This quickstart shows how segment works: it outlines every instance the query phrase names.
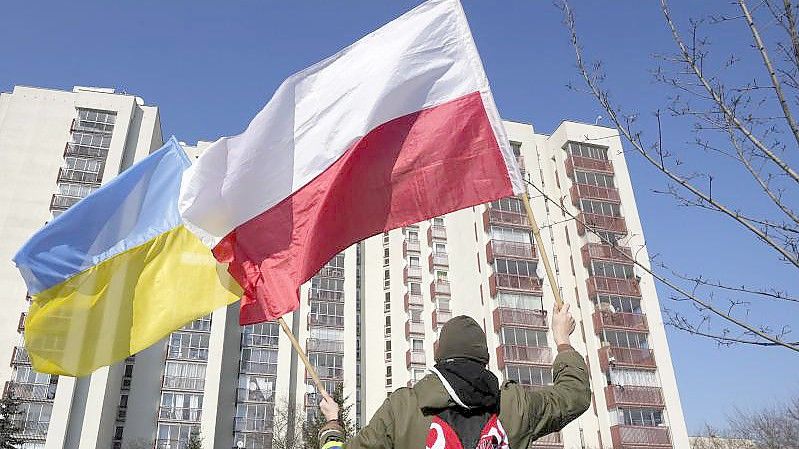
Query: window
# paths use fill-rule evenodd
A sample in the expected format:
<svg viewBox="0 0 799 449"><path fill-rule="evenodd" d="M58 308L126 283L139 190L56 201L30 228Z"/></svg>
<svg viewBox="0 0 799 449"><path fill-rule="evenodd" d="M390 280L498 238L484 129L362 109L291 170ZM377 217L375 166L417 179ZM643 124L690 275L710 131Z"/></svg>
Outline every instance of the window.
<svg viewBox="0 0 799 449"><path fill-rule="evenodd" d="M409 284L409 286L410 294L415 295L421 295L421 285L422 284L413 282Z"/></svg>
<svg viewBox="0 0 799 449"><path fill-rule="evenodd" d="M506 380L512 380L522 385L531 386L544 386L551 385L553 380L552 372L551 368L530 366L506 365Z"/></svg>
<svg viewBox="0 0 799 449"><path fill-rule="evenodd" d="M450 299L448 298L442 297L438 297L437 302L438 310L443 311L450 311Z"/></svg>
<svg viewBox="0 0 799 449"><path fill-rule="evenodd" d="M344 331L341 329L322 327L317 327L315 326L310 328L310 332L309 333L311 338L315 339L331 341L343 341Z"/></svg>
<svg viewBox="0 0 799 449"><path fill-rule="evenodd" d="M422 310L418 309L411 309L409 312L410 317L410 321L416 323L421 323L422 321Z"/></svg>
<svg viewBox="0 0 799 449"><path fill-rule="evenodd" d="M496 226L491 226L490 231L491 239L501 241L505 241L529 244L532 244L531 232L519 229Z"/></svg>
<svg viewBox="0 0 799 449"><path fill-rule="evenodd" d="M581 211L588 213L612 217L621 217L620 205L616 203L585 199L580 199Z"/></svg>
<svg viewBox="0 0 799 449"><path fill-rule="evenodd" d="M444 254L447 252L446 243L436 242L434 245L434 252L438 254Z"/></svg>
<svg viewBox="0 0 799 449"><path fill-rule="evenodd" d="M391 297L390 292L385 292L384 303L384 312L388 313L389 311L390 313L391 305Z"/></svg>
<svg viewBox="0 0 799 449"><path fill-rule="evenodd" d="M601 147L585 143L575 142L568 142L567 151L572 155L601 160L608 160L607 149L606 147Z"/></svg>
<svg viewBox="0 0 799 449"><path fill-rule="evenodd" d="M409 266L414 267L419 267L420 265L420 257L418 256L410 256L409 259Z"/></svg>
<svg viewBox="0 0 799 449"><path fill-rule="evenodd" d="M58 192L60 195L74 197L83 198L87 196L91 193L95 191L99 187L74 183L62 182L58 184Z"/></svg>
<svg viewBox="0 0 799 449"><path fill-rule="evenodd" d="M576 183L608 188L615 188L612 174L611 175L595 172L589 172L575 171L575 179Z"/></svg>
<svg viewBox="0 0 799 449"><path fill-rule="evenodd" d="M202 408L203 399L203 395L199 393L169 392L162 392L159 413L159 419L194 421L199 421Z"/></svg>
<svg viewBox="0 0 799 449"><path fill-rule="evenodd" d="M203 391L206 373L206 364L202 363L179 362L167 360L165 366L164 371L163 388L170 388Z"/></svg>
<svg viewBox="0 0 799 449"><path fill-rule="evenodd" d="M57 379L49 374L45 374L34 371L30 366L18 366L14 374L14 381L18 383L45 384L49 384Z"/></svg>
<svg viewBox="0 0 799 449"><path fill-rule="evenodd" d="M102 170L103 162L97 159L92 159L81 157L67 156L69 157L65 157L65 168L75 170L97 174Z"/></svg>
<svg viewBox="0 0 799 449"><path fill-rule="evenodd" d="M389 249L388 247L384 248L384 266L388 266L390 264Z"/></svg>
<svg viewBox="0 0 799 449"><path fill-rule="evenodd" d="M425 351L424 350L424 343L422 339L412 339L412 343L411 347L412 351L419 352Z"/></svg>
<svg viewBox="0 0 799 449"><path fill-rule="evenodd" d="M506 197L491 203L493 208L503 211L509 212L513 212L519 214L526 214L523 204L521 200L515 197Z"/></svg>
<svg viewBox="0 0 799 449"><path fill-rule="evenodd" d="M317 370L320 377L339 379L343 378L343 355L339 354L317 353L309 353L308 357L312 364Z"/></svg>
<svg viewBox="0 0 799 449"><path fill-rule="evenodd" d="M408 234L408 241L411 242L415 243L419 242L419 235L418 231L409 231Z"/></svg>
<svg viewBox="0 0 799 449"><path fill-rule="evenodd" d="M386 289L390 288L390 271L389 269L385 269L384 272L384 288Z"/></svg>
<svg viewBox="0 0 799 449"><path fill-rule="evenodd" d="M385 351L387 352L391 351L391 340L385 340Z"/></svg>
<svg viewBox="0 0 799 449"><path fill-rule="evenodd" d="M78 128L91 132L96 132L109 133L113 131L116 117L116 113L111 111L78 108L78 120L77 124Z"/></svg>
<svg viewBox="0 0 799 449"><path fill-rule="evenodd" d="M495 272L502 274L506 274L530 277L537 277L536 270L537 266L536 262L531 261L495 258L494 268Z"/></svg>
<svg viewBox="0 0 799 449"><path fill-rule="evenodd" d="M258 374L262 374L277 375L277 359L278 353L277 349L267 348L242 348L241 353L241 368L243 372Z"/></svg>
<svg viewBox="0 0 799 449"><path fill-rule="evenodd" d="M386 316L385 319L384 336L386 337L390 337L391 335L391 316Z"/></svg>
<svg viewBox="0 0 799 449"><path fill-rule="evenodd" d="M344 303L337 303L314 301L310 302L311 309L309 317L310 324L332 326L344 326Z"/></svg>
<svg viewBox="0 0 799 449"><path fill-rule="evenodd" d="M499 307L528 310L543 310L542 297L525 294L500 291L496 297Z"/></svg>
<svg viewBox="0 0 799 449"><path fill-rule="evenodd" d="M437 270L436 273L436 281L439 282L448 282L448 272L443 270Z"/></svg>
<svg viewBox="0 0 799 449"><path fill-rule="evenodd" d="M641 298L633 297L610 295L598 295L596 301L598 307L609 307L611 311L616 312L642 314L641 302Z"/></svg>
<svg viewBox="0 0 799 449"><path fill-rule="evenodd" d="M175 442L179 441L186 444L192 432L199 431L199 426L187 424L171 424L159 423L158 428L158 440L164 443L160 445L157 444L156 447L172 447L172 445L178 446Z"/></svg>
<svg viewBox="0 0 799 449"><path fill-rule="evenodd" d="M608 243L616 246L623 236L622 234L613 233L609 231L595 230L594 232L600 239L602 243Z"/></svg>
<svg viewBox="0 0 799 449"><path fill-rule="evenodd" d="M173 332L170 336L168 351L168 358L195 360L208 360L209 335L204 333L182 332Z"/></svg>
<svg viewBox="0 0 799 449"><path fill-rule="evenodd" d="M311 281L311 287L313 290L332 291L339 292L343 292L344 286L344 280L339 278L335 278L318 276L314 276Z"/></svg>
<svg viewBox="0 0 799 449"><path fill-rule="evenodd" d="M441 217L435 217L437 218L433 218L432 223L435 226L444 226L444 219Z"/></svg>
<svg viewBox="0 0 799 449"><path fill-rule="evenodd" d="M515 156L517 157L521 156L521 146L522 144L520 142L510 141L510 145L512 149Z"/></svg>
<svg viewBox="0 0 799 449"><path fill-rule="evenodd" d="M645 333L622 331L604 329L602 332L602 342L610 344L610 346L617 347L639 349L648 349L648 335Z"/></svg>
<svg viewBox="0 0 799 449"><path fill-rule="evenodd" d="M509 345L536 347L548 347L546 331L535 330L531 329L510 327L504 326L501 331L501 338L502 344Z"/></svg>
<svg viewBox="0 0 799 449"><path fill-rule="evenodd" d="M660 387L660 383L658 378L656 372L630 369L615 368L615 367L610 370L610 382L615 385L628 386L639 386Z"/></svg>
<svg viewBox="0 0 799 449"><path fill-rule="evenodd" d="M625 425L636 426L660 426L664 424L663 414L663 410L658 409L640 408L641 409L636 408L634 409L624 409L620 410Z"/></svg>
<svg viewBox="0 0 799 449"><path fill-rule="evenodd" d="M274 402L275 396L275 378L249 374L240 374L238 386L240 393L240 400L259 402Z"/></svg>
<svg viewBox="0 0 799 449"><path fill-rule="evenodd" d="M386 386L388 387L392 386L392 366L388 365L390 366L386 366Z"/></svg>
<svg viewBox="0 0 799 449"><path fill-rule="evenodd" d="M591 274L594 276L600 276L624 279L631 279L635 277L633 266L613 262L609 262L593 260L591 263Z"/></svg>
<svg viewBox="0 0 799 449"><path fill-rule="evenodd" d="M243 332L242 345L247 346L277 346L279 342L279 336L280 332L279 327L276 323L258 323L260 324L245 325L242 330Z"/></svg>
<svg viewBox="0 0 799 449"><path fill-rule="evenodd" d="M344 268L344 257L345 257L343 253L340 253L335 256L329 261L327 262L326 267L335 268Z"/></svg>
<svg viewBox="0 0 799 449"><path fill-rule="evenodd" d="M274 406L270 404L253 404L241 403L236 405L236 415L235 419L236 425L236 430L240 431L259 432L265 432L273 429L274 410Z"/></svg>

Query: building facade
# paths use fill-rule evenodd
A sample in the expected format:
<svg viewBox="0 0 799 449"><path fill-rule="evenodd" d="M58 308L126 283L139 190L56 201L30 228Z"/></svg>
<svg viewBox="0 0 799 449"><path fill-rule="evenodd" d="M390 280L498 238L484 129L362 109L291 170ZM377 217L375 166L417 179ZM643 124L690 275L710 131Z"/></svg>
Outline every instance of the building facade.
<svg viewBox="0 0 799 449"><path fill-rule="evenodd" d="M432 364L439 329L451 316L472 315L485 328L492 357L490 367L499 377L539 389L551 383L555 347L548 325L553 299L524 210L518 198L504 198L369 238L341 252L300 289L300 309L286 318L330 392L341 387L357 426L363 426L391 391L417 382ZM589 364L593 394L591 409L568 427L533 444L542 448L688 448L689 444L653 279L630 261L648 266L648 258L621 142L612 129L564 121L551 135L536 134L531 125L506 121L508 134L529 185L532 202L563 295L578 322L572 342ZM183 449L194 432L203 438L203 448L271 448L275 438L286 438L287 415L299 420L315 418L319 399L309 375L276 322L239 327L236 304L188 324L159 343L117 365L81 379L55 378L30 371L20 338L27 306L24 285L10 263L1 274L3 302L17 308L20 314L5 316L3 346L10 368L3 368L7 389L26 400L24 422L29 448ZM3 231L18 236L1 244L5 260L48 219L162 143L156 110L127 95L77 89L73 93L16 87L13 93L0 95L0 158L15 169L2 198ZM184 146L189 154L197 157L210 143Z"/></svg>

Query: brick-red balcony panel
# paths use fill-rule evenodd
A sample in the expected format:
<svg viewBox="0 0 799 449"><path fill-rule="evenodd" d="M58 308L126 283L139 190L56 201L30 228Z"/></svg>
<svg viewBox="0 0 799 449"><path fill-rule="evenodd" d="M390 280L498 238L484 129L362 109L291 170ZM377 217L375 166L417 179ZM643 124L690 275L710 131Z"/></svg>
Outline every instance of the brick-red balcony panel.
<svg viewBox="0 0 799 449"><path fill-rule="evenodd" d="M640 287L637 280L633 279L604 277L602 276L590 276L587 280L587 286L590 297L594 298L598 294L608 294L641 297Z"/></svg>
<svg viewBox="0 0 799 449"><path fill-rule="evenodd" d="M510 241L495 240L491 239L486 245L486 256L489 263L493 262L495 257L509 257L519 259L526 259L531 260L537 258L535 247L529 243L514 242Z"/></svg>
<svg viewBox="0 0 799 449"><path fill-rule="evenodd" d="M432 244L433 240L437 239L440 240L446 240L447 236L446 227L439 225L432 225L428 230L428 241Z"/></svg>
<svg viewBox="0 0 799 449"><path fill-rule="evenodd" d="M668 427L664 426L651 427L643 426L637 426L617 425L611 427L611 436L614 449L671 449L672 447L670 439Z"/></svg>
<svg viewBox="0 0 799 449"><path fill-rule="evenodd" d="M572 173L574 169L578 169L592 171L596 171L611 174L613 173L613 168L612 163L608 160L603 160L574 155L569 155L566 159L565 164L567 173Z"/></svg>
<svg viewBox="0 0 799 449"><path fill-rule="evenodd" d="M577 218L577 229L580 236L585 235L586 231L585 226L587 226L591 229L602 231L608 231L626 235L627 233L626 223L623 217L617 217L581 212Z"/></svg>
<svg viewBox="0 0 799 449"><path fill-rule="evenodd" d="M502 290L522 292L535 293L541 294L542 290L541 279L534 277L522 276L498 273L493 273L489 278L489 285L492 297L496 296L498 290Z"/></svg>
<svg viewBox="0 0 799 449"><path fill-rule="evenodd" d="M589 267L592 259L595 260L600 260L631 264L633 263L633 260L631 251L628 247L614 246L606 244L588 243L581 248L582 257L584 266Z"/></svg>
<svg viewBox="0 0 799 449"><path fill-rule="evenodd" d="M552 361L552 350L548 347L534 347L528 346L506 345L502 344L497 349L497 360L499 368L504 369L505 363L541 365L550 365Z"/></svg>
<svg viewBox="0 0 799 449"><path fill-rule="evenodd" d="M432 312L432 321L433 325L437 327L437 326L442 325L448 321L452 318L452 311L448 310L437 309Z"/></svg>
<svg viewBox="0 0 799 449"><path fill-rule="evenodd" d="M411 306L423 307L423 299L421 295L417 295L409 293L406 293L404 298L405 310L409 310Z"/></svg>
<svg viewBox="0 0 799 449"><path fill-rule="evenodd" d="M541 437L537 440L532 442L530 447L538 449L559 449L563 448L562 438L559 432L555 432Z"/></svg>
<svg viewBox="0 0 799 449"><path fill-rule="evenodd" d="M408 240L406 239L403 243L403 252L405 256L409 252L420 252L420 241L418 240Z"/></svg>
<svg viewBox="0 0 799 449"><path fill-rule="evenodd" d="M412 335L424 335L425 333L424 323L420 322L406 321L405 330L406 338Z"/></svg>
<svg viewBox="0 0 799 449"><path fill-rule="evenodd" d="M404 279L406 284L409 279L413 279L420 280L422 276L422 270L420 266L408 266L404 268Z"/></svg>
<svg viewBox="0 0 799 449"><path fill-rule="evenodd" d="M437 296L449 296L451 293L450 285L448 281L442 280L434 280L431 284L430 288L431 294L431 298L435 298Z"/></svg>
<svg viewBox="0 0 799 449"><path fill-rule="evenodd" d="M641 407L660 408L665 407L664 398L660 387L609 385L605 387L605 396L608 409L620 407Z"/></svg>
<svg viewBox="0 0 799 449"><path fill-rule="evenodd" d="M572 204L579 205L579 199L592 199L615 202L620 202L620 196L617 189L584 184L573 184L570 189L570 193Z"/></svg>
<svg viewBox="0 0 799 449"><path fill-rule="evenodd" d="M648 331L648 323L645 315L635 313L613 312L605 310L596 310L593 315L593 321L595 330L598 334L602 329L622 329L638 331Z"/></svg>
<svg viewBox="0 0 799 449"><path fill-rule="evenodd" d="M494 329L498 329L502 326L506 325L548 329L547 316L546 310L532 310L498 307L493 311Z"/></svg>
<svg viewBox="0 0 799 449"><path fill-rule="evenodd" d="M424 366L426 363L426 359L424 351L419 351L408 350L406 353L406 365L409 369L413 365L420 365Z"/></svg>
<svg viewBox="0 0 799 449"><path fill-rule="evenodd" d="M491 207L489 207L484 213L484 222L486 229L492 224L528 229L531 229L529 222L527 218L526 214L499 210Z"/></svg>
<svg viewBox="0 0 799 449"><path fill-rule="evenodd" d="M620 347L604 346L599 349L600 366L606 372L611 364L611 356L613 361L612 365L615 367L626 367L648 369L656 369L656 363L652 349L625 348Z"/></svg>
<svg viewBox="0 0 799 449"><path fill-rule="evenodd" d="M429 257L429 267L431 271L436 267L448 267L449 263L448 254L441 252L442 253L433 252Z"/></svg>

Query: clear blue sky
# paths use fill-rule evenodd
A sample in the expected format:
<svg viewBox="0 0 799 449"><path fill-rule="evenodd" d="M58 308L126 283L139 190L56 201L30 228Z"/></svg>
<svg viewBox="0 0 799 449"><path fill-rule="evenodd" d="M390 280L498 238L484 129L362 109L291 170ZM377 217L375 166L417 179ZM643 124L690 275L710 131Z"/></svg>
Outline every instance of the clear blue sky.
<svg viewBox="0 0 799 449"><path fill-rule="evenodd" d="M0 9L0 91L10 91L15 84L69 89L74 85L113 87L143 97L147 103L160 106L164 133L190 142L239 133L286 76L327 56L418 3L414 1L230 1L226 2L145 0L134 2L24 2L6 2ZM579 81L574 72L573 55L557 9L549 2L464 0L466 9L501 113L505 118L532 123L539 132L551 132L563 118L591 122L600 112L590 97L566 89L567 81ZM799 281L794 273L778 263L758 246L747 243L742 232L709 214L675 207L671 200L652 194L651 189L663 186L658 176L633 153L628 158L650 251L686 272L705 272L729 281L776 286L799 294ZM689 430L698 431L705 422L720 424L733 406L757 407L799 392L799 356L780 349L717 348L714 343L669 330L668 335ZM615 2L575 1L579 24L585 36L588 52L603 59L610 76L610 88L621 102L645 113L663 104L666 93L651 81L652 54L672 48L657 7L651 2L626 0ZM776 306L767 309L765 320L799 326L796 314ZM720 185L735 186L738 174L719 166L716 177ZM678 145L691 137L666 125L667 142ZM676 8L679 20L707 3L689 2L693 11ZM722 42L734 46L747 35L731 33ZM661 288L661 299L665 304L669 295Z"/></svg>

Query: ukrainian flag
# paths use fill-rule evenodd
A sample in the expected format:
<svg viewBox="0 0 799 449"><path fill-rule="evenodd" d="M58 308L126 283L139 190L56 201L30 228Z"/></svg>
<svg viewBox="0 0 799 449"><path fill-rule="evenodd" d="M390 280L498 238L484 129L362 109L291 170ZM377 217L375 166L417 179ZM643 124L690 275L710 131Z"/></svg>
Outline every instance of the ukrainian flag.
<svg viewBox="0 0 799 449"><path fill-rule="evenodd" d="M34 369L46 373L76 376L87 375L101 366L110 365L148 347L192 320L237 300L241 292L224 267L217 264L208 248L182 224L177 205L182 175L191 162L173 136L168 143L56 218L33 236L13 258L24 278L33 301L25 325L25 341Z"/></svg>

